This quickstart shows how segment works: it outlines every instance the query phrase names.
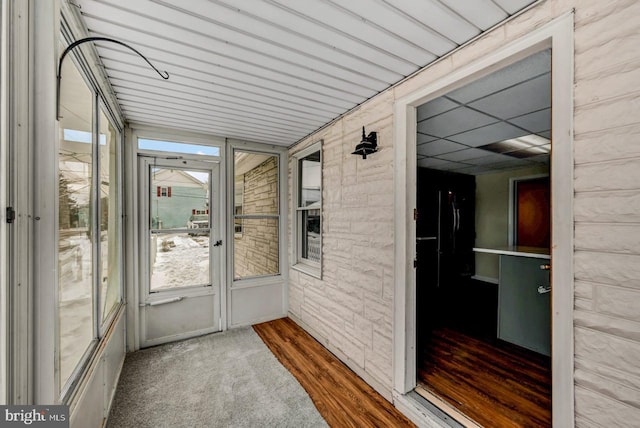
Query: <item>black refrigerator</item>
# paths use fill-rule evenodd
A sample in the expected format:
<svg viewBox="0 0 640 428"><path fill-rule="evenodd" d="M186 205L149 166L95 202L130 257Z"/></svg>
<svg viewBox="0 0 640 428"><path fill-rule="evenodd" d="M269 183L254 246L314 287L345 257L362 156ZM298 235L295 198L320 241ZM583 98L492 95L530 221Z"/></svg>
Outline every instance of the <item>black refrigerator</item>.
<svg viewBox="0 0 640 428"><path fill-rule="evenodd" d="M464 281L469 279L475 273L475 260L473 249L475 238L475 176L418 168L416 232L416 277L417 304L416 313L419 328L431 328L446 316L446 312L453 311L457 292Z"/></svg>

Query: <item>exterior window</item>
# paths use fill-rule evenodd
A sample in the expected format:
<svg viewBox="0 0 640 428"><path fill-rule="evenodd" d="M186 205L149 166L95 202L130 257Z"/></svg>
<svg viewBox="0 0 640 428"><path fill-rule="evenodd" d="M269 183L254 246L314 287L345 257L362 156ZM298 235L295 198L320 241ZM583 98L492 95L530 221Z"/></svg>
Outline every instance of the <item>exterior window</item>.
<svg viewBox="0 0 640 428"><path fill-rule="evenodd" d="M101 321L106 321L121 300L121 257L120 236L121 224L120 209L119 155L118 151L119 145L119 135L115 128L101 108L99 119L99 132L100 202L100 241L99 248L101 272L100 277L100 303L102 308Z"/></svg>
<svg viewBox="0 0 640 428"><path fill-rule="evenodd" d="M96 209L94 175L98 173L93 154L93 115L94 95L72 60L68 60L63 63L60 111L60 133L58 145L59 190L58 233L58 277L59 295L58 306L59 328L59 374L61 387L65 385L87 350L97 336L96 319L93 312L95 243L97 239L94 220Z"/></svg>
<svg viewBox="0 0 640 428"><path fill-rule="evenodd" d="M243 221L241 217L243 213L243 209L242 205L243 203L244 181L244 176L240 177L237 177L235 184L234 201L234 231L235 237L241 238L242 234L242 227Z"/></svg>
<svg viewBox="0 0 640 428"><path fill-rule="evenodd" d="M234 249L234 279L239 280L254 277L278 275L280 273L279 250L279 155L248 152L236 150L234 154L234 165L235 189L242 188L242 198L238 205L237 190L234 194Z"/></svg>
<svg viewBox="0 0 640 428"><path fill-rule="evenodd" d="M58 257L58 342L59 356L57 369L62 400L73 390L84 368L90 361L101 333L106 331L121 301L122 265L120 154L121 136L101 106L98 110L98 98L73 60L69 58L63 63L60 99L60 121L58 143Z"/></svg>
<svg viewBox="0 0 640 428"><path fill-rule="evenodd" d="M165 187L157 186L157 197L171 197L171 186Z"/></svg>
<svg viewBox="0 0 640 428"><path fill-rule="evenodd" d="M322 187L321 164L321 141L294 155L294 205L295 209L294 218L294 228L296 236L295 259L295 264L304 265L311 269L310 273L320 275L321 253L321 238L322 228L321 224L322 214Z"/></svg>

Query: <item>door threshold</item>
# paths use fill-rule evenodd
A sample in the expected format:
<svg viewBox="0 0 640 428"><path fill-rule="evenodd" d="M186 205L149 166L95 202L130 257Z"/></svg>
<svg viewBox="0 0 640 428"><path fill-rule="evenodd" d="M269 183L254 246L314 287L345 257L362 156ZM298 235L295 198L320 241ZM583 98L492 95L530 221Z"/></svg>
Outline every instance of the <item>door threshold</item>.
<svg viewBox="0 0 640 428"><path fill-rule="evenodd" d="M456 408L427 389L425 386L418 384L414 390L419 395L432 405L449 416L458 423L460 427L469 428L481 428L483 427L461 412Z"/></svg>

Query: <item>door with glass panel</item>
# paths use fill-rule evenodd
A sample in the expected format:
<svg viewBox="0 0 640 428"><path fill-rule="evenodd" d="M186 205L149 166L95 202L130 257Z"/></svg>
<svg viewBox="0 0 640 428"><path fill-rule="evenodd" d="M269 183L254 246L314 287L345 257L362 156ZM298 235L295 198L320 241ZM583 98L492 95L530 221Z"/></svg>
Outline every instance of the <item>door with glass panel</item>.
<svg viewBox="0 0 640 428"><path fill-rule="evenodd" d="M150 346L183 338L220 330L220 259L222 254L221 217L219 190L219 167L217 163L186 160L171 160L140 157L142 205L141 209L142 229L141 241L145 248L142 259L144 279L141 283L141 346Z"/></svg>

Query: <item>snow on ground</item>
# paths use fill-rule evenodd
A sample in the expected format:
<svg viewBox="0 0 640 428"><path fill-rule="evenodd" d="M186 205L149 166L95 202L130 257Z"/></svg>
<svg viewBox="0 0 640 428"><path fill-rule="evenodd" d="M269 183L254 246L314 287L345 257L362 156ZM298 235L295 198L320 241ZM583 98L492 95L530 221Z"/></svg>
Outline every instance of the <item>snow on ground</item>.
<svg viewBox="0 0 640 428"><path fill-rule="evenodd" d="M210 284L209 271L209 236L200 235L192 236L184 234L163 234L157 237L155 261L152 268L151 287L153 291L184 286Z"/></svg>
<svg viewBox="0 0 640 428"><path fill-rule="evenodd" d="M67 231L65 238L61 236L59 258L59 293L60 307L59 311L60 327L60 375L61 383L64 384L93 339L93 328L92 317L93 309L92 296L93 278L92 271L91 242L86 231Z"/></svg>

